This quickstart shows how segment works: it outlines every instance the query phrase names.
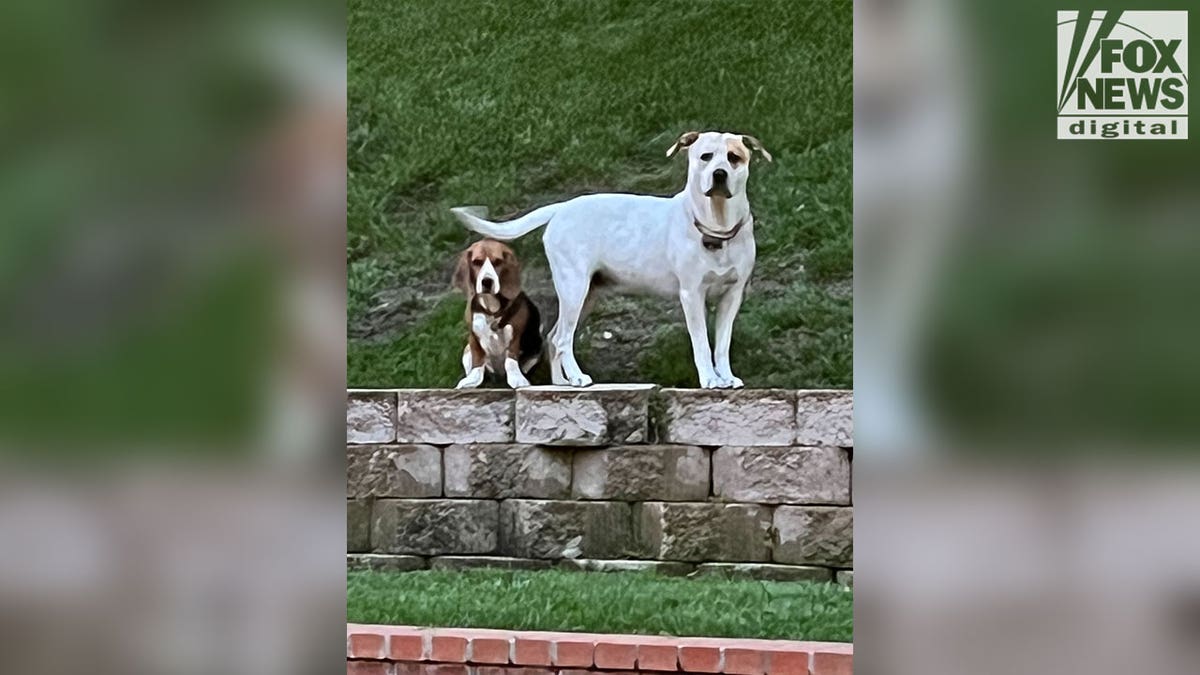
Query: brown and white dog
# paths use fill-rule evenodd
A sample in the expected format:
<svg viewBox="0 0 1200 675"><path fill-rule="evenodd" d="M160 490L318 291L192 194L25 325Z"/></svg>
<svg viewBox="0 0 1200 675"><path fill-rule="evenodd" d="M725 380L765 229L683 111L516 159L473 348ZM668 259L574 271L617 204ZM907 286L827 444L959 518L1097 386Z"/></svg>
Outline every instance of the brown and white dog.
<svg viewBox="0 0 1200 675"><path fill-rule="evenodd" d="M538 362L542 349L541 323L538 309L521 290L520 265L515 253L507 246L490 238L471 244L460 256L453 278L454 287L463 290L467 297L466 319L469 335L462 361L465 374L455 388L475 388L483 382L485 372L504 372L508 386L514 388L530 386L526 375Z"/></svg>

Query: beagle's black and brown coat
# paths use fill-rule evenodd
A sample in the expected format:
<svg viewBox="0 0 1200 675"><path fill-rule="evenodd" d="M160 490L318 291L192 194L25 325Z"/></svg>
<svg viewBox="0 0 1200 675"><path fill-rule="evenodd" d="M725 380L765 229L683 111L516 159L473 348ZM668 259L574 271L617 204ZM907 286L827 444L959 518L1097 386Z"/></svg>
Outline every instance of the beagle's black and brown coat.
<svg viewBox="0 0 1200 675"><path fill-rule="evenodd" d="M453 277L453 285L467 295L465 319L468 329L467 345L463 354L464 376L457 388L473 388L482 383L484 372L504 372L508 385L515 388L530 385L525 376L537 363L540 358L543 344L540 313L535 305L521 289L521 266L514 252L507 246L495 240L485 239L471 245L460 255Z"/></svg>

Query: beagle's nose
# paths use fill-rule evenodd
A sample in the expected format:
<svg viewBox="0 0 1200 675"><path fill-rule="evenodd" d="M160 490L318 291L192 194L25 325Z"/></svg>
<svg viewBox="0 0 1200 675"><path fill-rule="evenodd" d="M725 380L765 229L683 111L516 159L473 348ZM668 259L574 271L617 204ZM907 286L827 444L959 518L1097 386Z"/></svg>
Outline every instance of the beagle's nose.
<svg viewBox="0 0 1200 675"><path fill-rule="evenodd" d="M481 286L485 292L491 292L493 289L493 280L489 277L484 277L481 281Z"/></svg>
<svg viewBox="0 0 1200 675"><path fill-rule="evenodd" d="M727 181L728 176L727 172L723 169L718 169L713 172L713 179L715 183L723 183Z"/></svg>

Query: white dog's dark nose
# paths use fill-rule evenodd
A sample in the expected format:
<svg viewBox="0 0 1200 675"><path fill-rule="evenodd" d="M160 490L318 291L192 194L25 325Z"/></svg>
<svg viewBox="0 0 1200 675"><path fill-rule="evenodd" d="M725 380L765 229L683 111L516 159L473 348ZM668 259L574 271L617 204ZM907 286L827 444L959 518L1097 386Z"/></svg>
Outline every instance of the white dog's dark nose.
<svg viewBox="0 0 1200 675"><path fill-rule="evenodd" d="M718 169L712 172L713 180L715 184L725 183L728 178L727 172L723 169Z"/></svg>

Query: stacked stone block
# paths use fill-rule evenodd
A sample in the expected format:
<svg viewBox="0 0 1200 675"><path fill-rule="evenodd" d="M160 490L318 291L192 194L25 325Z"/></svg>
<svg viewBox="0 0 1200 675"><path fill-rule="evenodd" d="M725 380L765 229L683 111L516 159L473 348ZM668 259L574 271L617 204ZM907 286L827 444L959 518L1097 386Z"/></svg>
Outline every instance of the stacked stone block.
<svg viewBox="0 0 1200 675"><path fill-rule="evenodd" d="M518 390L349 390L347 414L347 532L351 566L378 569L460 569L483 566L516 569L564 568L601 571L654 569L666 574L712 574L778 580L849 581L853 564L853 522L851 494L852 394L845 391L659 389L648 385L599 385L587 388L535 387Z"/></svg>

